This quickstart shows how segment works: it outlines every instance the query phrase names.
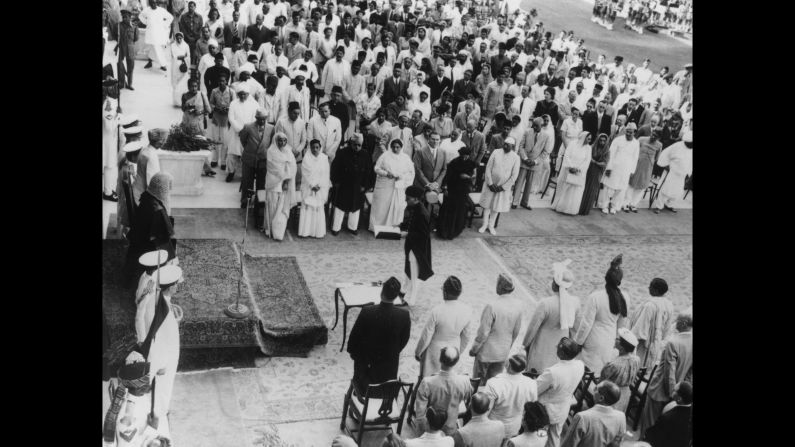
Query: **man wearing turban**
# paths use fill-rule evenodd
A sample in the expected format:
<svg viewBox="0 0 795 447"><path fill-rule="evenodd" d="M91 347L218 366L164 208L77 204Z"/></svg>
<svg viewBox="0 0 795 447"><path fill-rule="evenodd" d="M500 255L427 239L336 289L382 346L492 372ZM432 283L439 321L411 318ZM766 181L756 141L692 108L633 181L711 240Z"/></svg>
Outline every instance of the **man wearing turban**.
<svg viewBox="0 0 795 447"><path fill-rule="evenodd" d="M501 273L497 279L496 293L498 297L485 306L481 315L480 326L470 352L470 356L475 356L472 378L480 378L481 385L501 372L509 354L511 346L518 336L522 322L522 303L512 293L514 289L513 281Z"/></svg>

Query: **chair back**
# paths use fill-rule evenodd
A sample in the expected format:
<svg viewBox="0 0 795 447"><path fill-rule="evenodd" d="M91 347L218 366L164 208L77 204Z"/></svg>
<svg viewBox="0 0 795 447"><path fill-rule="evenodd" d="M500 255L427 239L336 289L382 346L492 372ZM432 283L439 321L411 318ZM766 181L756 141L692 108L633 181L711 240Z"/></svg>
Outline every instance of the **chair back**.
<svg viewBox="0 0 795 447"><path fill-rule="evenodd" d="M470 378L469 380L472 387L472 394L474 395L478 390L480 385L481 379L482 378Z"/></svg>
<svg viewBox="0 0 795 447"><path fill-rule="evenodd" d="M641 368L638 373L635 381L630 385L631 394L625 413L627 415L627 419L633 419L633 430L637 430L639 424L641 413L645 404L646 397L648 389L648 385L656 370L659 365L654 365L650 374L646 375L647 368ZM642 391L640 389L641 385L646 385Z"/></svg>
<svg viewBox="0 0 795 447"><path fill-rule="evenodd" d="M399 417L402 420L408 405L413 388L413 384L404 382L398 379L394 379L378 384L370 384L365 392L365 400L363 414L367 414L370 396L378 396L381 400L381 405L378 410L380 419L398 419L393 414L395 401L400 397L402 390L403 401L402 408Z"/></svg>
<svg viewBox="0 0 795 447"><path fill-rule="evenodd" d="M531 371L524 371L522 374L525 376L535 380L539 377L540 373L539 373L534 369L529 370Z"/></svg>

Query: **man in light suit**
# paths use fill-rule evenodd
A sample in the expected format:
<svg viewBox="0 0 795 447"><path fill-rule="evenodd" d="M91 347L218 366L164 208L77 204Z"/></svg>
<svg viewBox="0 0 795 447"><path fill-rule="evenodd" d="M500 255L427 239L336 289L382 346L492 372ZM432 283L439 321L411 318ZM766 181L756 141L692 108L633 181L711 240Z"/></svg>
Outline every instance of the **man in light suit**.
<svg viewBox="0 0 795 447"><path fill-rule="evenodd" d="M307 132L307 142L316 139L320 141L322 150L328 157L331 164L339 146L342 136L342 132L340 120L330 114L330 107L328 101L319 106L319 113L315 115L309 120Z"/></svg>
<svg viewBox="0 0 795 447"><path fill-rule="evenodd" d="M518 336L522 321L522 303L510 293L515 289L510 279L500 274L497 281L496 290L498 298L486 305L482 313L480 326L475 340L470 351L470 356L475 356L472 377L479 378L482 385L501 372L505 362L508 358L511 346Z"/></svg>
<svg viewBox="0 0 795 447"><path fill-rule="evenodd" d="M438 148L441 141L440 135L434 131L430 135L427 145L414 153L413 159L416 174L414 184L419 187L423 188L427 191L441 192L441 185L446 173L445 153Z"/></svg>
<svg viewBox="0 0 795 447"><path fill-rule="evenodd" d="M274 126L266 122L268 113L260 107L255 114L255 122L244 125L239 135L243 148L241 156L242 162L241 203L241 208L245 208L255 178L256 176L256 190L261 190L265 188L266 164L267 154L274 132Z"/></svg>
<svg viewBox="0 0 795 447"><path fill-rule="evenodd" d="M558 447L563 426L568 416L570 408L572 395L582 379L585 369L584 363L580 360L575 359L581 348L574 340L564 337L559 342L557 348L557 354L560 361L554 365L544 370L537 380L538 401L544 404L548 414L550 422L546 447Z"/></svg>
<svg viewBox="0 0 795 447"><path fill-rule="evenodd" d="M519 175L518 175L513 194L513 198L512 209L516 209L518 205L531 210L528 204L530 194L529 192L531 183L529 179L532 166L529 156L535 146L536 135L539 131L538 126L531 120L531 126L527 129L517 145L517 153L521 159Z"/></svg>
<svg viewBox="0 0 795 447"><path fill-rule="evenodd" d="M401 78L402 72L402 67L400 63L395 63L393 69L393 76L385 79L383 85L383 91L382 104L391 104L399 96L406 97L409 83Z"/></svg>
<svg viewBox="0 0 795 447"><path fill-rule="evenodd" d="M504 437L509 438L517 435L520 429L525 403L538 401L538 389L536 381L522 374L526 366L526 359L524 353L517 353L508 359L505 373L501 373L490 379L486 384L483 391L494 403L489 415L490 419L502 422L504 429Z"/></svg>
<svg viewBox="0 0 795 447"><path fill-rule="evenodd" d="M477 128L478 124L476 120L472 119L467 121L465 130L462 134L461 139L464 144L472 150L472 160L479 165L485 154L486 148L485 137Z"/></svg>
<svg viewBox="0 0 795 447"><path fill-rule="evenodd" d="M422 380L418 386L414 409L417 416L415 420L418 436L428 430L427 421L425 417L427 408L431 407L437 410L446 410L448 417L442 429L446 435L451 436L456 432L458 415L460 402L469 400L472 395L472 387L468 377L454 372L453 368L460 358L458 349L452 345L442 348L439 357L441 370Z"/></svg>
<svg viewBox="0 0 795 447"><path fill-rule="evenodd" d="M488 418L488 414L492 400L483 392L478 392L473 395L470 407L472 414L471 420L463 427L458 430L453 436L455 447L497 447L501 446L505 433L504 427L502 423Z"/></svg>
<svg viewBox="0 0 795 447"><path fill-rule="evenodd" d="M599 383L594 394L594 407L576 414L562 441L562 447L598 447L619 446L623 440L626 429L626 417L624 413L611 407L620 399L620 388L614 383L607 379Z"/></svg>
<svg viewBox="0 0 795 447"><path fill-rule="evenodd" d="M640 421L640 439L644 438L646 431L655 424L667 403L674 399L676 384L684 380L692 381L693 350L692 330L693 326L692 312L683 312L677 317L676 324L677 333L666 342L661 355L659 364L649 382L647 389L647 397Z"/></svg>

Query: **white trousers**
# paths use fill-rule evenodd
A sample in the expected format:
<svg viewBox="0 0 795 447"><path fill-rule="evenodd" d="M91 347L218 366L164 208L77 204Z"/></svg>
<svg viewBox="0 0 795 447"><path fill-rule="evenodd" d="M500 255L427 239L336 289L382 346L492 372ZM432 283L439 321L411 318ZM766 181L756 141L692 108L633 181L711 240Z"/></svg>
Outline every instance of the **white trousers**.
<svg viewBox="0 0 795 447"><path fill-rule="evenodd" d="M410 305L414 304L416 301L416 297L418 289L418 261L413 251L409 251L408 257L411 276L410 277L404 274L403 286L405 287L404 296L403 300Z"/></svg>
<svg viewBox="0 0 795 447"><path fill-rule="evenodd" d="M661 209L665 206L672 208L676 200L676 197L669 196L659 193L653 205L656 209Z"/></svg>
<svg viewBox="0 0 795 447"><path fill-rule="evenodd" d="M340 231L345 212L338 208L334 206L334 212L332 228L333 231ZM348 229L355 232L358 228L360 214L360 210L356 210L358 211L348 213L347 225Z"/></svg>
<svg viewBox="0 0 795 447"><path fill-rule="evenodd" d="M630 187L626 194L625 205L630 205L628 206L636 207L642 199L645 189L637 189Z"/></svg>
<svg viewBox="0 0 795 447"><path fill-rule="evenodd" d="M110 195L115 191L117 186L118 172L118 167L114 165L115 166L107 166L103 168L103 191L105 194Z"/></svg>
<svg viewBox="0 0 795 447"><path fill-rule="evenodd" d="M147 45L147 56L153 63L158 65L161 67L167 67L168 60L166 57L166 45Z"/></svg>
<svg viewBox="0 0 795 447"><path fill-rule="evenodd" d="M228 147L228 139L232 130L225 127L221 127L209 120L208 123L208 137L213 140L222 142L221 144L215 145L212 151L211 160L213 162L221 161L221 164L226 164L226 160Z"/></svg>
<svg viewBox="0 0 795 447"><path fill-rule="evenodd" d="M623 206L624 199L626 188L617 190L609 187L605 186L600 204L600 208L607 208L608 203L612 203L614 208L618 208Z"/></svg>
<svg viewBox="0 0 795 447"><path fill-rule="evenodd" d="M499 212L493 212L489 209L484 209L483 216L483 227L487 226L493 230L495 229L496 222Z"/></svg>

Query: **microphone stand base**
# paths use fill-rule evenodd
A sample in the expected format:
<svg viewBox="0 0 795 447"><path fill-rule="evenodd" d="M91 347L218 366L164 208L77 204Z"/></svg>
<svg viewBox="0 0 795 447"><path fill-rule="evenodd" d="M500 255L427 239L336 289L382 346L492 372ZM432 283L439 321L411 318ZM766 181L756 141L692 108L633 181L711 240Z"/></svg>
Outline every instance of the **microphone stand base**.
<svg viewBox="0 0 795 447"><path fill-rule="evenodd" d="M223 311L228 317L236 319L243 319L249 316L251 313L250 309L246 306L242 304L231 304Z"/></svg>

